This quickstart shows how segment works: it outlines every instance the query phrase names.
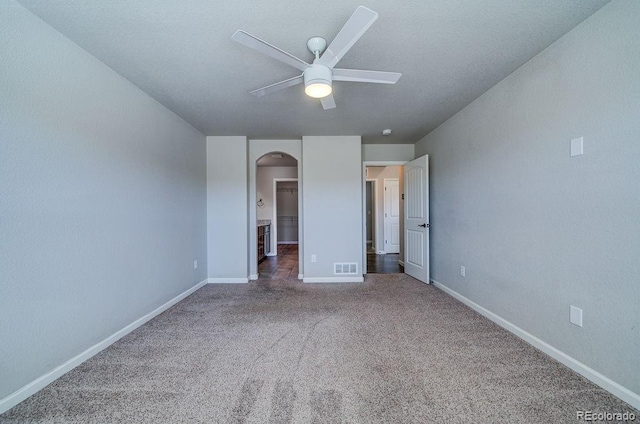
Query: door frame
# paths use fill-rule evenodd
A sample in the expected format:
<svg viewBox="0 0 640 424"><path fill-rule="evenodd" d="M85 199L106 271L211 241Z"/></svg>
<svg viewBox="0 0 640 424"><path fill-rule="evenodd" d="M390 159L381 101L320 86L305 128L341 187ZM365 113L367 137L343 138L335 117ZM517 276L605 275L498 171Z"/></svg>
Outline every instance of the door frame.
<svg viewBox="0 0 640 424"><path fill-rule="evenodd" d="M277 256L278 241L277 240L277 182L291 182L293 181L298 182L298 178L287 178L284 177L280 178L274 178L273 181L273 216L271 232L271 236L274 242L275 248L275 252L270 252L269 256ZM298 233L298 244L299 246L300 235ZM299 186L298 188L298 192L297 196L299 196ZM295 200L297 200L299 205L299 197ZM300 211L298 211L298 216L300 215Z"/></svg>
<svg viewBox="0 0 640 424"><path fill-rule="evenodd" d="M399 185L400 178L383 178L383 186L385 194L383 200L383 210L386 215L382 217L383 219L383 238L386 242L388 240L387 227L387 218L386 213L387 207L386 188L387 186L386 181L394 181L398 183L398 189L401 196L402 191ZM385 254L388 254L387 243L383 244ZM398 248L398 254L400 249L400 245ZM400 219L404 218L399 216L399 220ZM400 234L398 234L398 238L400 238ZM399 228L398 226L398 231L400 231ZM400 199L397 200L400 202Z"/></svg>
<svg viewBox="0 0 640 424"><path fill-rule="evenodd" d="M366 228L366 179L367 181L366 172L366 168L376 166L403 166L410 161L362 161L362 168L361 172L362 178L362 187L361 191L362 195L361 203L362 215L362 252L363 274L367 274ZM402 262L401 265L405 265Z"/></svg>

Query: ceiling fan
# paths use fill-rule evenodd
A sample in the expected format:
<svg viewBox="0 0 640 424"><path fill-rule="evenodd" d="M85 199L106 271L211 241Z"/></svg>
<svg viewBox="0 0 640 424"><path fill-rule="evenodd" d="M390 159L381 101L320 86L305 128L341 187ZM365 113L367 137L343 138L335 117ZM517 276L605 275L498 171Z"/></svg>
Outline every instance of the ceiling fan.
<svg viewBox="0 0 640 424"><path fill-rule="evenodd" d="M310 64L242 30L237 31L232 35L233 40L302 71L301 75L260 88L250 92L258 97L293 86L304 83L306 94L312 97L321 99L322 106L325 110L337 107L332 94L332 81L363 82L389 84L395 84L403 74L399 73L352 69L334 68L338 62L375 21L378 17L377 13L363 6L359 6L328 47L326 40L320 37L314 37L308 40L307 47L314 55L316 59Z"/></svg>

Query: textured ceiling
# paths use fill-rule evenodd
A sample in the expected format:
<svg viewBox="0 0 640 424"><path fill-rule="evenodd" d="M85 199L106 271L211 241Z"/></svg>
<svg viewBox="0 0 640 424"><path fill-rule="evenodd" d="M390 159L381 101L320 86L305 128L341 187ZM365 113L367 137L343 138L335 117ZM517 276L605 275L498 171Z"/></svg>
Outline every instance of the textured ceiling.
<svg viewBox="0 0 640 424"><path fill-rule="evenodd" d="M259 98L250 95L249 91L300 74L297 70L232 41L230 36L238 29L242 29L307 61L313 60L306 47L307 38L318 35L331 41L362 0L285 0L271 1L237 0L230 2L203 0L19 0L25 7L207 135L245 135L255 138L299 137L303 135L363 135L363 143L414 143L604 5L609 0L451 0L367 1L364 5L378 12L380 17L339 63L339 67L402 72L403 76L396 85L337 82L333 84L337 109L324 111L318 101L305 96L301 85ZM393 136L383 138L380 133L383 128L393 128Z"/></svg>

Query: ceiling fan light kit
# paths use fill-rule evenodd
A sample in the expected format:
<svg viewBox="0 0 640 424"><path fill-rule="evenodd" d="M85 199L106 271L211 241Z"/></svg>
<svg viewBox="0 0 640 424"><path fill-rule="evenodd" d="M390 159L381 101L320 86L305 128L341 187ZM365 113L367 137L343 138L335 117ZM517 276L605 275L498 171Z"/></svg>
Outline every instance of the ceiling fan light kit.
<svg viewBox="0 0 640 424"><path fill-rule="evenodd" d="M232 35L233 40L302 71L303 74L251 91L252 95L261 96L303 83L305 87L305 93L310 97L320 99L324 110L336 108L332 93L332 81L379 83L377 84L395 84L403 74L391 72L334 68L338 62L375 21L378 17L377 13L363 6L359 6L328 47L325 39L321 37L314 37L308 40L307 47L315 55L312 65L242 30L237 31Z"/></svg>
<svg viewBox="0 0 640 424"><path fill-rule="evenodd" d="M309 96L315 98L323 98L331 94L332 90L332 73L331 69L323 65L313 64L304 71L303 76L304 74L305 93Z"/></svg>

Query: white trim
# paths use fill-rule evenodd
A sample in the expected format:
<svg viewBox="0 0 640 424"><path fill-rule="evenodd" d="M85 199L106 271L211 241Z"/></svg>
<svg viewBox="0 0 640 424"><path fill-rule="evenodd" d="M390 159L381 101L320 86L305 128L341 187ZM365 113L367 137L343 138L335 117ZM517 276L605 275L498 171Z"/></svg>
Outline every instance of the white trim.
<svg viewBox="0 0 640 424"><path fill-rule="evenodd" d="M398 264L404 267L405 265L404 261L400 260L399 259Z"/></svg>
<svg viewBox="0 0 640 424"><path fill-rule="evenodd" d="M637 409L640 409L640 394L635 393L556 348L494 313L481 306L455 291L449 288L435 280L431 279L431 282L439 289L453 297L500 326L551 357L619 398Z"/></svg>
<svg viewBox="0 0 640 424"><path fill-rule="evenodd" d="M359 283L364 282L364 278L361 276L356 277L317 277L303 278L303 283Z"/></svg>
<svg viewBox="0 0 640 424"><path fill-rule="evenodd" d="M266 255L269 257L277 256L277 252L271 252Z"/></svg>
<svg viewBox="0 0 640 424"><path fill-rule="evenodd" d="M185 298L205 285L208 280L204 280L182 293L150 312L129 324L120 330L58 366L9 395L0 400L0 414L7 411L73 369L89 359L131 332L144 324Z"/></svg>
<svg viewBox="0 0 640 424"><path fill-rule="evenodd" d="M298 279L301 280L304 278L303 274L298 274Z"/></svg>
<svg viewBox="0 0 640 424"><path fill-rule="evenodd" d="M281 242L277 242L278 245L282 244L283 245L297 245L300 243L297 241L285 241Z"/></svg>
<svg viewBox="0 0 640 424"><path fill-rule="evenodd" d="M207 281L208 284L227 284L244 283L248 283L250 279L246 278L208 278Z"/></svg>
<svg viewBox="0 0 640 424"><path fill-rule="evenodd" d="M249 276L248 279L253 281L258 280L259 274L253 274Z"/></svg>
<svg viewBox="0 0 640 424"><path fill-rule="evenodd" d="M385 255L387 254L386 251L377 251L376 254L381 255Z"/></svg>

